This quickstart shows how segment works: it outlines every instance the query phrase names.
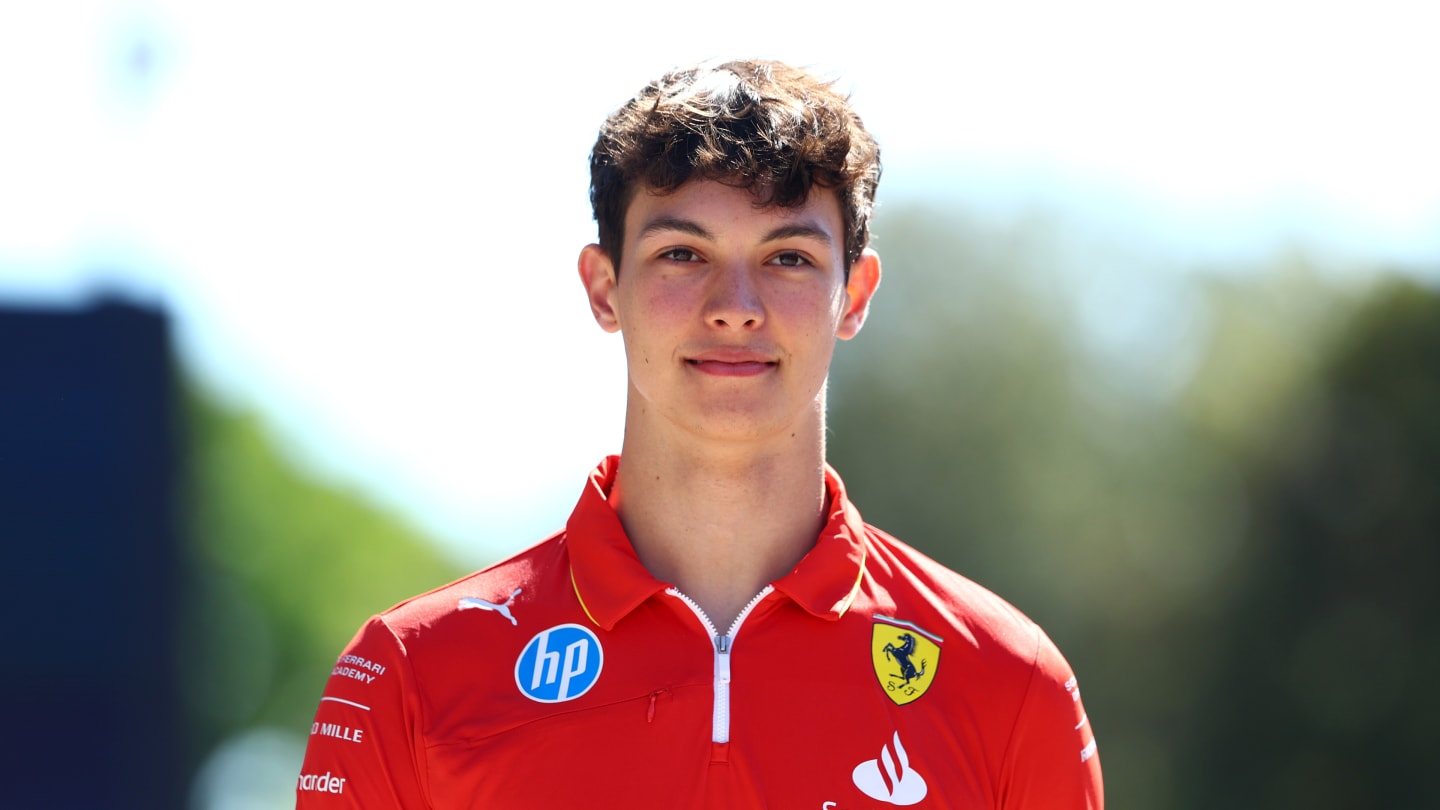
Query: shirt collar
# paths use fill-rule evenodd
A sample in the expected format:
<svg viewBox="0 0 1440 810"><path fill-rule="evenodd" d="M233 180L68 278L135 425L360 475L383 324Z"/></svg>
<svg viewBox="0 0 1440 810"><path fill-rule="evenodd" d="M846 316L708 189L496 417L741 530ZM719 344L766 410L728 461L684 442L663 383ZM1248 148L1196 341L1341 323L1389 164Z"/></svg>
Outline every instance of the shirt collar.
<svg viewBox="0 0 1440 810"><path fill-rule="evenodd" d="M590 621L607 630L650 597L669 587L653 577L640 561L608 499L620 462L620 456L610 456L593 470L566 527L572 586ZM816 543L790 573L773 583L775 589L816 617L836 621L846 612L858 591L865 564L865 526L859 513L849 501L838 474L827 465L824 472L829 515Z"/></svg>

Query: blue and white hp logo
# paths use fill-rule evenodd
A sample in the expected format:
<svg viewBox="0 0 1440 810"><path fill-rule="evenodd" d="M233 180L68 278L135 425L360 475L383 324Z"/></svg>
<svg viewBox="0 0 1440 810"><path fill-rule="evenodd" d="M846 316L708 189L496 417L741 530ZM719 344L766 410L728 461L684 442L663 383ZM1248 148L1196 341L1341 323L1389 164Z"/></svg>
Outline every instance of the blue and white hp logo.
<svg viewBox="0 0 1440 810"><path fill-rule="evenodd" d="M516 662L515 675L517 686L524 695L533 700L545 703L554 703L572 700L584 694L597 682L603 663L603 652L598 638L588 629L578 624L565 624L549 628L539 633L529 641Z"/></svg>

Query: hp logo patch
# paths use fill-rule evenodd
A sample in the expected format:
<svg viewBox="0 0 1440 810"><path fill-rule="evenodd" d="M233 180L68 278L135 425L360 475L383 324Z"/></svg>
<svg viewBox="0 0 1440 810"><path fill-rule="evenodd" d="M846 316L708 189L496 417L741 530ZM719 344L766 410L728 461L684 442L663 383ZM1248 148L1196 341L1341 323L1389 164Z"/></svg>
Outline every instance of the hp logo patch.
<svg viewBox="0 0 1440 810"><path fill-rule="evenodd" d="M588 629L578 624L565 624L549 628L537 634L527 644L516 662L515 677L518 688L527 697L538 702L553 703L568 701L583 696L597 681L603 665L603 652L598 638Z"/></svg>

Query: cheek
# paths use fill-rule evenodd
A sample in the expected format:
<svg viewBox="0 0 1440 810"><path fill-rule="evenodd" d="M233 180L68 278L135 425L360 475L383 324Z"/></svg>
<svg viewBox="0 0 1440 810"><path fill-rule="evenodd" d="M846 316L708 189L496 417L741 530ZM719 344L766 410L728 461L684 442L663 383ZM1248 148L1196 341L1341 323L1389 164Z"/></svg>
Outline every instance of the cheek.
<svg viewBox="0 0 1440 810"><path fill-rule="evenodd" d="M699 292L694 284L681 279L661 277L643 279L644 283L637 283L628 293L626 303L636 312L643 312L646 320L662 323L675 321L694 309Z"/></svg>
<svg viewBox="0 0 1440 810"><path fill-rule="evenodd" d="M636 334L654 332L658 325L670 320L675 306L674 296L668 292L664 285L637 285L623 291L617 298L616 305L621 327L625 330Z"/></svg>
<svg viewBox="0 0 1440 810"><path fill-rule="evenodd" d="M685 315L675 296L656 292L637 296L628 296L621 299L619 310L620 331L625 345L625 350L633 365L653 365L674 353L682 337Z"/></svg>
<svg viewBox="0 0 1440 810"><path fill-rule="evenodd" d="M842 289L838 294L827 294L821 291L799 292L789 295L777 296L773 301L771 315L789 324L794 334L808 338L832 340L840 322L846 298Z"/></svg>

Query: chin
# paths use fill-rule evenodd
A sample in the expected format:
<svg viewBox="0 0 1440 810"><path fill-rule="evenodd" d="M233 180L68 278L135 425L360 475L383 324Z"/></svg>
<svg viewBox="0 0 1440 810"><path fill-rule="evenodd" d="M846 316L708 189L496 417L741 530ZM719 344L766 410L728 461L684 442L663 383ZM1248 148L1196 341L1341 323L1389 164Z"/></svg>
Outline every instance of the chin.
<svg viewBox="0 0 1440 810"><path fill-rule="evenodd" d="M763 411L730 408L726 409L712 409L692 424L692 432L717 439L737 441L753 441L771 438L787 438L793 435L800 435L807 430L811 420L807 419L804 414L778 414L772 411Z"/></svg>

